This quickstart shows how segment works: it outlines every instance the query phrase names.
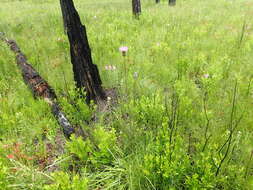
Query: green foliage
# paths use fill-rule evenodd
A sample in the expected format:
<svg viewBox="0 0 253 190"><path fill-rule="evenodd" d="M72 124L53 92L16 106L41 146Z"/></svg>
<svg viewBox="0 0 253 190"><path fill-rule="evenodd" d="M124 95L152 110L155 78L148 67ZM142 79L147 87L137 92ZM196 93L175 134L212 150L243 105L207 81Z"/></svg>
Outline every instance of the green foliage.
<svg viewBox="0 0 253 190"><path fill-rule="evenodd" d="M114 159L113 157L113 153L115 152L117 140L116 136L115 131L114 129L111 129L111 131L107 131L103 128L100 125L99 127L95 129L93 134L94 138L94 145L95 143L99 151L93 151L93 154L92 163L99 166L101 165L101 166L109 164L111 164Z"/></svg>
<svg viewBox="0 0 253 190"><path fill-rule="evenodd" d="M68 142L66 147L69 151L70 153L74 154L83 162L87 162L88 158L89 160L89 155L92 151L92 149L91 144L89 140L85 141L83 141L81 137L75 138L73 135L70 142Z"/></svg>
<svg viewBox="0 0 253 190"><path fill-rule="evenodd" d="M165 115L165 108L162 101L160 96L156 95L152 96L154 97L144 97L144 96L139 98L138 101L132 100L128 104L124 105L127 107L126 110L127 111L129 110L131 115L133 118L133 119L137 121L138 125L145 125L150 127L158 125L162 122Z"/></svg>
<svg viewBox="0 0 253 190"><path fill-rule="evenodd" d="M66 147L70 153L76 155L80 161L81 162L89 167L89 164L91 164L90 168L91 167L98 167L98 168L105 165L111 164L114 158L113 157L113 151L115 150L116 142L116 137L115 133L113 129L111 131L107 131L101 127L97 127L94 131L93 130L92 137L91 136L92 142L88 139L84 141L81 137L75 138L77 137L72 136L70 142L68 142Z"/></svg>
<svg viewBox="0 0 253 190"><path fill-rule="evenodd" d="M252 24L247 18L252 18L253 8L251 0L238 1L218 0L209 1L195 0L180 0L175 7L168 7L167 0L155 5L155 0L142 0L142 13L139 20L132 18L131 2L122 0L108 0L92 1L74 0L82 21L86 26L94 62L98 67L105 88L115 87L118 93L118 104L106 107L105 112L99 112L94 105L87 106L85 101L75 89L67 36L63 34L63 29L59 1L51 0L42 1L36 0L8 1L2 0L0 8L0 32L5 32L7 36L16 40L32 65L49 83L55 90L64 112L73 124L82 126L87 134L87 139L72 136L65 146L61 131L47 104L41 100L36 100L23 82L20 72L15 64L14 56L4 44L0 41L0 189L29 189L33 190L48 189L115 189L144 190L165 189L239 189L252 190L253 186L252 128L253 124L252 95L253 74L252 69L253 41ZM119 51L119 46L128 46L129 50L124 58ZM115 66L113 70L109 70L107 66Z"/></svg>
<svg viewBox="0 0 253 190"><path fill-rule="evenodd" d="M54 173L52 176L54 179L54 183L50 185L47 185L43 188L46 190L79 190L77 189L84 190L88 190L88 179L84 177L80 177L77 175L71 176L66 173L62 172L56 172L58 173Z"/></svg>
<svg viewBox="0 0 253 190"><path fill-rule="evenodd" d="M61 104L64 109L65 114L70 118L72 124L77 124L77 125L84 122L90 121L92 117L92 110L90 109L92 106L90 107L88 106L82 97L80 97L80 93L75 90L74 88L70 88L67 93L67 96L60 99ZM82 93L84 94L83 91Z"/></svg>
<svg viewBox="0 0 253 190"><path fill-rule="evenodd" d="M8 185L9 185L8 173L8 169L0 160L0 189L2 189L6 190L10 189Z"/></svg>

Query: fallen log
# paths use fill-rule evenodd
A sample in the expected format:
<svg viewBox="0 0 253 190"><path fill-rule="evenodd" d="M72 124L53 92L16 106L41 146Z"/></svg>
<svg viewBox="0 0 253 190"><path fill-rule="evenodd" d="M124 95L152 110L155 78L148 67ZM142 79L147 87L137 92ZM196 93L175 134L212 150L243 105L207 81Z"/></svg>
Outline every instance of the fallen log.
<svg viewBox="0 0 253 190"><path fill-rule="evenodd" d="M27 58L26 57L22 52L17 44L14 40L10 40L4 37L3 38L3 33L0 33L0 39L6 43L15 54L16 58L16 62L22 74L24 82L28 85L32 92L35 98L39 98L38 97L43 99L51 106L51 110L55 118L57 119L58 123L62 128L64 135L68 138L73 134L75 133L75 129L70 123L65 115L61 110L61 108L58 103L57 101L57 97L54 91L51 87L46 80L44 80L34 68L27 62Z"/></svg>

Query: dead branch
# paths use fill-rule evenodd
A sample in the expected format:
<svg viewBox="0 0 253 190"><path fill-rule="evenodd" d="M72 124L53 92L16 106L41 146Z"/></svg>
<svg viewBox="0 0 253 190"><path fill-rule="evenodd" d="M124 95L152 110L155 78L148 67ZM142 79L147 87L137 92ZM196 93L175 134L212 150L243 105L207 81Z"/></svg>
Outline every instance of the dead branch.
<svg viewBox="0 0 253 190"><path fill-rule="evenodd" d="M44 80L34 68L27 62L27 58L26 57L22 52L17 44L14 40L10 40L4 37L3 33L0 33L0 39L6 43L15 54L16 58L16 62L22 74L23 78L24 81L31 90L35 98L41 98L45 100L51 107L51 110L54 116L57 120L59 125L62 127L64 135L68 138L73 134L74 134L75 130L65 115L62 111L61 108L57 102L57 97L54 91L51 87L46 80Z"/></svg>

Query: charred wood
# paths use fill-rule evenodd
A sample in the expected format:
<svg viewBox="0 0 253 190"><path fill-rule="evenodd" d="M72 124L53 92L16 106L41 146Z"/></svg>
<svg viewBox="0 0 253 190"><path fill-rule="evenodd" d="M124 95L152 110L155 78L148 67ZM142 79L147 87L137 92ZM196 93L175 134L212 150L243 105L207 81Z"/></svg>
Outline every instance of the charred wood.
<svg viewBox="0 0 253 190"><path fill-rule="evenodd" d="M140 0L132 0L132 10L135 17L136 15L137 19L141 13L141 4Z"/></svg>
<svg viewBox="0 0 253 190"><path fill-rule="evenodd" d="M70 47L71 62L73 67L74 79L76 83L77 88L81 89L81 91L85 90L86 94L86 101L88 105L92 100L99 105L104 105L106 100L106 95L104 89L102 88L102 84L97 66L93 63L91 54L91 50L89 44L85 26L81 22L80 18L72 0L60 0L61 9L64 22L64 26L68 36Z"/></svg>
<svg viewBox="0 0 253 190"><path fill-rule="evenodd" d="M176 4L176 0L169 0L169 6L175 6Z"/></svg>
<svg viewBox="0 0 253 190"><path fill-rule="evenodd" d="M75 133L75 129L70 123L57 102L57 97L54 91L51 87L46 80L44 80L34 68L27 62L27 58L26 57L22 52L17 44L14 40L10 40L6 38L1 37L0 39L4 41L10 48L15 54L16 58L16 62L22 74L22 75L24 81L31 90L35 98L41 98L43 99L51 106L51 110L55 118L57 119L58 123L62 128L64 135L68 138L73 134Z"/></svg>

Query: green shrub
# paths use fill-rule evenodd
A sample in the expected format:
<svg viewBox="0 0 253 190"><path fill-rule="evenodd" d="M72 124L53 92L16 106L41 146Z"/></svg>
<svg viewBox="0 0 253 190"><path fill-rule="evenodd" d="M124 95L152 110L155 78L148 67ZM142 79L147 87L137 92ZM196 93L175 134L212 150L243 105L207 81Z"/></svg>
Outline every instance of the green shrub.
<svg viewBox="0 0 253 190"><path fill-rule="evenodd" d="M0 161L0 189L7 190L11 189L9 186L9 180L8 176L9 174L8 175L9 172L7 167Z"/></svg>
<svg viewBox="0 0 253 190"><path fill-rule="evenodd" d="M50 185L47 185L43 188L46 190L88 190L88 179L84 177L81 177L77 175L71 176L66 173L62 172L56 172L58 173L54 173L52 176L54 179L54 183Z"/></svg>

